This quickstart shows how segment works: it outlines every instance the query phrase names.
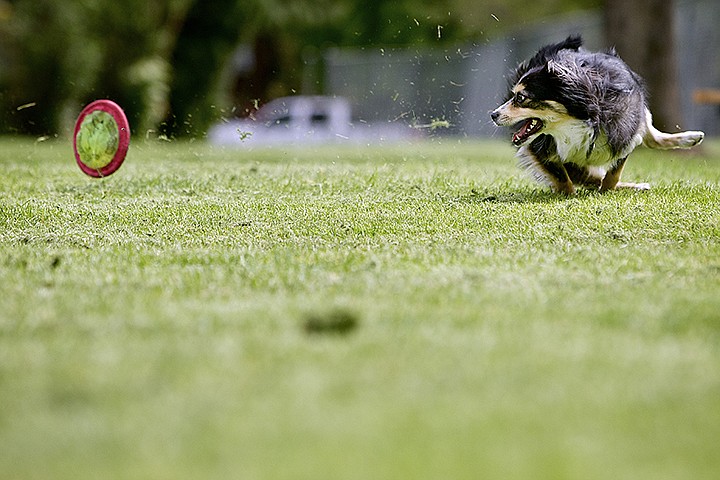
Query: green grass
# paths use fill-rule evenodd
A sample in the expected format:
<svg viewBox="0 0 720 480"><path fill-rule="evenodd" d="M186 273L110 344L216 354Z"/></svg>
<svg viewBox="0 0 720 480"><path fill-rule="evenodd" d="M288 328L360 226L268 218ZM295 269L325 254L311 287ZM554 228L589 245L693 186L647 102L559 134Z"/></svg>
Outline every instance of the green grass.
<svg viewBox="0 0 720 480"><path fill-rule="evenodd" d="M122 169L102 181L83 176L67 143L0 140L0 477L11 479L400 479L717 479L720 465L720 144L708 141L698 155L637 151L627 165L625 179L654 183L651 192L582 193L573 199L556 196L537 186L516 169L511 148L495 143L434 142L400 148L330 148L249 152L213 149L201 143L153 144L136 140Z"/></svg>

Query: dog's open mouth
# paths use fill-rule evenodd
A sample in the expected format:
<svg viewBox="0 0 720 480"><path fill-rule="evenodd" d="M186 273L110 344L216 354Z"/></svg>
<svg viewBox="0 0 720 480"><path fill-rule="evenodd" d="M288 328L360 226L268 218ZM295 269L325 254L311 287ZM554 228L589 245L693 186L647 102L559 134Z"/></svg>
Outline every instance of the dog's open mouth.
<svg viewBox="0 0 720 480"><path fill-rule="evenodd" d="M515 132L512 137L512 143L517 146L521 145L531 136L541 130L544 126L543 122L537 118L531 118L521 122L519 128Z"/></svg>

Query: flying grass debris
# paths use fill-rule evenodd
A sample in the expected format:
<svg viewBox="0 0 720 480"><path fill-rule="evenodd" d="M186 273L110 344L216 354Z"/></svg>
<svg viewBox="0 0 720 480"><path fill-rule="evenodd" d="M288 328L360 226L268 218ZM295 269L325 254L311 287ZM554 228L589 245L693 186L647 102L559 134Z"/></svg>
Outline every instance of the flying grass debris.
<svg viewBox="0 0 720 480"><path fill-rule="evenodd" d="M31 102L19 106L15 109L18 111L20 111L29 108L34 107L38 104L35 102Z"/></svg>
<svg viewBox="0 0 720 480"><path fill-rule="evenodd" d="M238 128L237 131L239 135L240 141L244 141L250 138L253 134L252 132L246 131L242 131L244 130Z"/></svg>
<svg viewBox="0 0 720 480"><path fill-rule="evenodd" d="M433 119L429 124L415 125L414 124L414 128L419 129L429 129L433 131L439 128L449 128L453 125L449 121L442 119Z"/></svg>

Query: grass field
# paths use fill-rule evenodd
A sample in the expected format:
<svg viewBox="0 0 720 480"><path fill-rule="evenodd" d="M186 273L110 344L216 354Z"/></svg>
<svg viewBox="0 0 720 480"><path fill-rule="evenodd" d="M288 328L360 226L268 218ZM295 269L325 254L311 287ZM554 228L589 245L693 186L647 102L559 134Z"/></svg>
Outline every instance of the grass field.
<svg viewBox="0 0 720 480"><path fill-rule="evenodd" d="M103 181L85 177L75 165L68 143L3 139L0 148L0 479L584 479L718 479L720 472L720 143L709 141L697 155L637 151L627 164L625 179L653 183L651 192L582 193L573 199L552 195L517 171L511 148L497 143L459 143L453 140L386 149L338 147L300 150L224 151L199 143L133 143L125 166Z"/></svg>

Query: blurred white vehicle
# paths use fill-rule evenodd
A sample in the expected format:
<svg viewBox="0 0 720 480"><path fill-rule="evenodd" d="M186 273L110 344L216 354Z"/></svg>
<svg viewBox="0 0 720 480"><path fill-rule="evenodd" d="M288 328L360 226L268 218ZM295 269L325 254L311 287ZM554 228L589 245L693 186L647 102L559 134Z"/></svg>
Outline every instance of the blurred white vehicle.
<svg viewBox="0 0 720 480"><path fill-rule="evenodd" d="M257 146L285 144L360 143L388 143L422 136L421 132L405 124L392 122L371 124L359 122L355 125L352 121L352 114L349 102L344 98L324 96L293 96L275 99L264 105L250 118L229 120L215 125L208 131L208 140L215 145Z"/></svg>

